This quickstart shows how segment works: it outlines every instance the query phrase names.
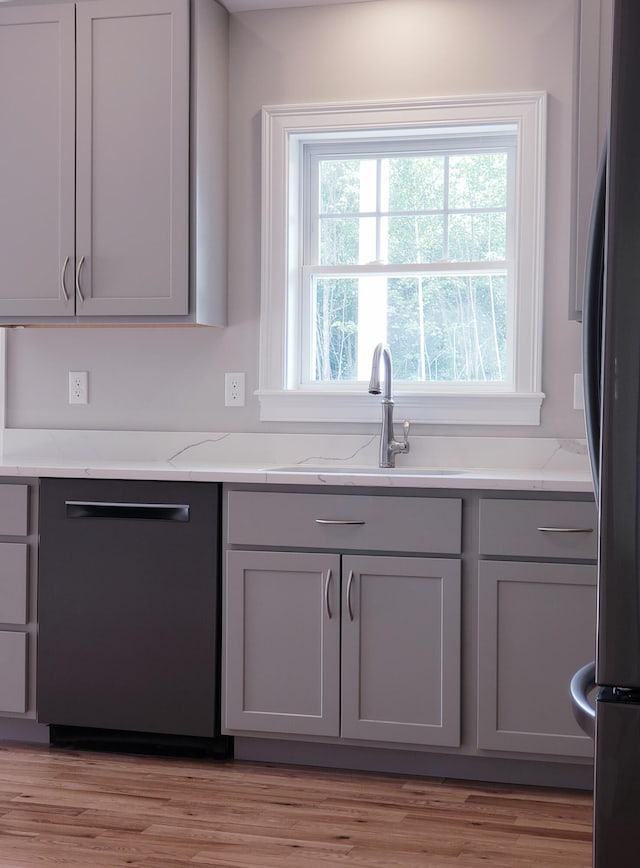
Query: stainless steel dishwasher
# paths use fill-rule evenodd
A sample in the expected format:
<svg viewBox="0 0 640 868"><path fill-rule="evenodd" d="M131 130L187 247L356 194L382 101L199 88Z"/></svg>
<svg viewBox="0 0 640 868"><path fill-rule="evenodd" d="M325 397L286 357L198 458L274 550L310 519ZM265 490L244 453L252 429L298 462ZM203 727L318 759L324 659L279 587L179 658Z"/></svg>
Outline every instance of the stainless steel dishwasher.
<svg viewBox="0 0 640 868"><path fill-rule="evenodd" d="M64 732L64 727L146 734L157 741L161 735L211 739L219 735L220 672L219 485L205 483L107 480L42 479L40 491L40 532L38 593L37 720L56 726L51 731Z"/></svg>

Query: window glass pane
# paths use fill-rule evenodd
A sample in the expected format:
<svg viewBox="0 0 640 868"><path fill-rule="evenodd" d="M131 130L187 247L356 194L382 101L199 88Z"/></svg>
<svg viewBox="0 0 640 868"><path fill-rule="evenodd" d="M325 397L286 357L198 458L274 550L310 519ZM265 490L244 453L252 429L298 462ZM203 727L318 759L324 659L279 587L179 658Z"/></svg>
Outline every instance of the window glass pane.
<svg viewBox="0 0 640 868"><path fill-rule="evenodd" d="M360 235L359 231L360 221L357 217L343 218L321 218L320 223L320 265L340 265L355 264L359 262ZM373 228L375 239L375 224Z"/></svg>
<svg viewBox="0 0 640 868"><path fill-rule="evenodd" d="M394 279L389 281L388 306L388 341L393 355L396 380L446 382L481 381L504 381L506 368L506 280L504 276L487 275L478 277L454 276Z"/></svg>
<svg viewBox="0 0 640 868"><path fill-rule="evenodd" d="M506 207L507 177L507 153L501 153L451 155L449 159L449 208L471 208Z"/></svg>
<svg viewBox="0 0 640 868"><path fill-rule="evenodd" d="M320 213L357 213L360 209L360 160L335 160L325 159L320 161L319 171L320 179Z"/></svg>
<svg viewBox="0 0 640 868"><path fill-rule="evenodd" d="M395 380L401 382L502 382L506 378L507 327L506 277L502 275L453 276L373 278L384 285L382 294L370 277L340 279L317 277L313 297L315 336L311 378L318 382L362 380L369 372L358 374L358 334L372 338L371 344L386 338L392 350Z"/></svg>
<svg viewBox="0 0 640 868"><path fill-rule="evenodd" d="M390 217L384 221L387 227L388 237L387 260L390 264L424 263L437 261L444 258L444 219L442 215L427 215L425 216Z"/></svg>
<svg viewBox="0 0 640 868"><path fill-rule="evenodd" d="M506 215L503 211L496 213L452 214L449 217L449 234L448 259L455 261L473 262L502 260L506 259Z"/></svg>
<svg viewBox="0 0 640 868"><path fill-rule="evenodd" d="M356 378L357 357L358 279L336 279L320 278L315 281L315 290L313 294L313 308L315 324L315 349L313 361L312 379L319 381L330 381L351 380Z"/></svg>
<svg viewBox="0 0 640 868"><path fill-rule="evenodd" d="M395 158L382 161L387 168L388 174L388 211L418 211L442 209L444 202L444 189L445 161L444 156Z"/></svg>

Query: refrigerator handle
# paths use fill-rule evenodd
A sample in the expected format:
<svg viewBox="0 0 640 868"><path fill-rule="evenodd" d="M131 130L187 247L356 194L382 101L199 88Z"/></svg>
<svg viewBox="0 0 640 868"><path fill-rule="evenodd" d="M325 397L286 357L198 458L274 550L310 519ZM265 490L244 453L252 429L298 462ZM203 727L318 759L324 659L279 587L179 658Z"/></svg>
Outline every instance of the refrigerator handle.
<svg viewBox="0 0 640 868"><path fill-rule="evenodd" d="M570 692L572 709L575 720L583 731L593 739L595 735L595 720L596 714L595 709L588 700L588 695L595 685L595 661L580 668L573 676L570 683Z"/></svg>
<svg viewBox="0 0 640 868"><path fill-rule="evenodd" d="M604 279L606 195L606 175L607 153L605 148L601 156L594 195L589 232L583 304L583 374L585 417L588 448L595 491L597 500L599 487L600 417L601 391L602 326Z"/></svg>

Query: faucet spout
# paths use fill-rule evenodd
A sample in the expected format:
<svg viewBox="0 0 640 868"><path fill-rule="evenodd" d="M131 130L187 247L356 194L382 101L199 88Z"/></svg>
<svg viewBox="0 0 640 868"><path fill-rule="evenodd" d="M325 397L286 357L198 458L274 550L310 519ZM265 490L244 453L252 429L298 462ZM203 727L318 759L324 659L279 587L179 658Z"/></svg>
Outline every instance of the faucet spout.
<svg viewBox="0 0 640 868"><path fill-rule="evenodd" d="M383 468L394 467L396 454L401 453L405 454L409 452L409 422L405 421L403 425L403 442L394 440L393 423L392 372L392 362L390 349L386 344L380 343L375 346L373 355L371 377L369 385L369 394L380 395L382 391L380 379L380 363L382 359L384 367L384 390L382 402L382 422L380 442L380 455L379 466Z"/></svg>
<svg viewBox="0 0 640 868"><path fill-rule="evenodd" d="M391 394L392 384L392 363L390 349L386 344L380 343L376 345L373 353L371 377L369 387L369 393L376 395L381 394L380 372L380 363L381 357L384 364L384 378L385 388L383 400L389 401L392 400Z"/></svg>

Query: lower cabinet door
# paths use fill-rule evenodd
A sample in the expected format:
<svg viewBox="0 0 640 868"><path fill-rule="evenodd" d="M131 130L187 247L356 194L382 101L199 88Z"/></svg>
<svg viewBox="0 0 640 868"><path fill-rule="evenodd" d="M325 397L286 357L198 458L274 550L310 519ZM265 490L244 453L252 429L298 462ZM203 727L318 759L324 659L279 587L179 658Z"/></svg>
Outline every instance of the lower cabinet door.
<svg viewBox="0 0 640 868"><path fill-rule="evenodd" d="M596 627L596 567L591 565L482 561L479 565L478 720L478 748L569 756L592 756L594 743L581 731L573 718L569 696L569 683L572 675L583 665L594 659Z"/></svg>
<svg viewBox="0 0 640 868"><path fill-rule="evenodd" d="M342 737L429 745L460 746L460 688L461 574L459 560L403 557L345 556L343 560L342 667L342 716L341 733Z"/></svg>
<svg viewBox="0 0 640 868"><path fill-rule="evenodd" d="M226 730L339 736L340 618L340 556L332 554L248 551L231 551L227 553L224 590L225 596L224 720Z"/></svg>
<svg viewBox="0 0 640 868"><path fill-rule="evenodd" d="M22 632L0 631L0 712L24 713L27 709L27 696L26 692L27 680L27 635Z"/></svg>

